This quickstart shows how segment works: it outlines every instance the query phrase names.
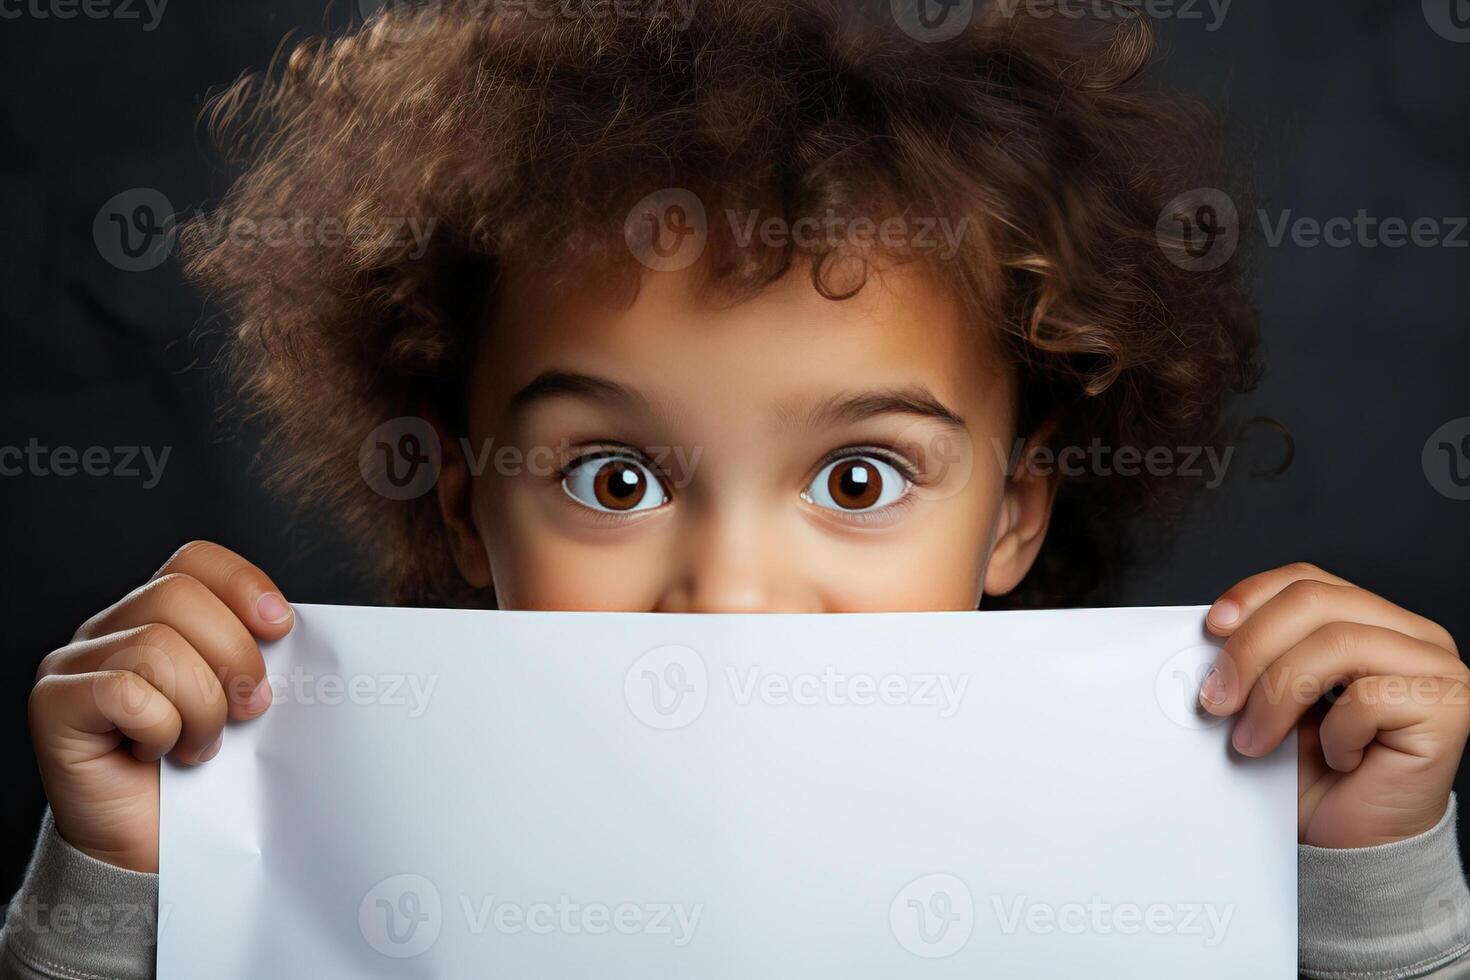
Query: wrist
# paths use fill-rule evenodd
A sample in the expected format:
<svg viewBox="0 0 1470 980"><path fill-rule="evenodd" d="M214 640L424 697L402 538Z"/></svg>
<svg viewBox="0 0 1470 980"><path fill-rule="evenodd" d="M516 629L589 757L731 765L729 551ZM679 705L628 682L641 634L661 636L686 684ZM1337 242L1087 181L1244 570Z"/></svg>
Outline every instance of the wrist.
<svg viewBox="0 0 1470 980"><path fill-rule="evenodd" d="M1301 839L1303 845L1329 850L1343 850L1379 847L1418 837L1431 831L1443 821L1448 811L1451 797L1447 787L1439 796L1413 806L1380 811L1369 818L1354 817L1349 819L1338 818L1330 821L1312 818L1304 828Z"/></svg>
<svg viewBox="0 0 1470 980"><path fill-rule="evenodd" d="M1331 977L1343 980L1359 977L1395 978L1416 976L1470 952L1470 898L1459 859L1454 795L1434 827L1418 835L1367 847L1323 847L1305 844L1299 846L1299 936L1302 974L1311 977Z"/></svg>
<svg viewBox="0 0 1470 980"><path fill-rule="evenodd" d="M87 857L124 871L153 874L158 872L158 847L156 839L136 844L118 844L108 839L99 839L98 835L76 827L64 817L55 815L54 810L51 817L55 833L74 850Z"/></svg>

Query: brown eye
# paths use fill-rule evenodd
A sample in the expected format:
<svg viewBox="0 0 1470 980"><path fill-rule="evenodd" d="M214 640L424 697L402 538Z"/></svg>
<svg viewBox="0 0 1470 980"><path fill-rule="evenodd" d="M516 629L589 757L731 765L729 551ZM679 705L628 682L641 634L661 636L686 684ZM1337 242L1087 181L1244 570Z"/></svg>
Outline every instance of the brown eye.
<svg viewBox="0 0 1470 980"><path fill-rule="evenodd" d="M562 482L565 492L579 503L598 511L622 513L651 509L667 501L662 485L643 463L628 457L595 456L577 462L567 472Z"/></svg>
<svg viewBox="0 0 1470 980"><path fill-rule="evenodd" d="M879 498L882 488L882 478L875 468L862 459L845 460L833 467L827 481L829 494L838 505L846 509L861 510L872 506Z"/></svg>
<svg viewBox="0 0 1470 980"><path fill-rule="evenodd" d="M608 462L598 470L593 482L595 496L600 504L611 510L627 511L633 508L645 495L648 481L640 469L617 460Z"/></svg>
<svg viewBox="0 0 1470 980"><path fill-rule="evenodd" d="M909 480L892 464L870 456L852 456L836 460L824 467L802 495L811 502L828 509L850 512L869 511L889 504L902 497L909 487Z"/></svg>

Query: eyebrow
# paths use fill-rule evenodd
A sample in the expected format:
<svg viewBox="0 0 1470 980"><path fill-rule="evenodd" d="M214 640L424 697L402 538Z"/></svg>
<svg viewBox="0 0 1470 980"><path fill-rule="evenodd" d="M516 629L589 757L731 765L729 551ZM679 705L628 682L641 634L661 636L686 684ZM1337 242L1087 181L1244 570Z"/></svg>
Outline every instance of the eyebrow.
<svg viewBox="0 0 1470 980"><path fill-rule="evenodd" d="M831 396L806 409L784 408L777 412L778 425L783 428L801 426L817 428L856 423L884 415L899 414L932 419L950 427L964 429L965 421L923 386L914 385ZM607 378L572 371L552 370L541 374L517 391L510 400L511 413L518 414L537 402L566 396L647 409L647 399L634 389Z"/></svg>
<svg viewBox="0 0 1470 980"><path fill-rule="evenodd" d="M952 428L965 429L965 420L946 406L925 387L918 385L881 389L834 396L818 403L802 414L789 409L780 413L781 424L788 427L800 424L814 428L856 423L884 415L899 414L932 419Z"/></svg>
<svg viewBox="0 0 1470 980"><path fill-rule="evenodd" d="M542 373L517 391L510 400L511 414L519 414L536 402L563 396L569 396L630 406L647 407L647 400L633 389L609 379L577 372L555 370Z"/></svg>

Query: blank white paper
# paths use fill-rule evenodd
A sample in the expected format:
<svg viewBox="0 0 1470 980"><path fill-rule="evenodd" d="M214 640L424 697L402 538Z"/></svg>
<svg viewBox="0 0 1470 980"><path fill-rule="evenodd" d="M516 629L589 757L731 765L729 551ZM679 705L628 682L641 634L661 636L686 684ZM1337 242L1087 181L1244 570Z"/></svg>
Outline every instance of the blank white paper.
<svg viewBox="0 0 1470 980"><path fill-rule="evenodd" d="M264 650L276 702L261 720L229 726L220 755L202 767L163 766L159 978L221 977L798 978L1118 977L1296 977L1296 738L1264 759L1244 759L1228 747L1229 725L1199 713L1195 696L1216 645L1202 630L1204 607L1058 611L797 615L688 615L458 611L297 605L293 633Z"/></svg>

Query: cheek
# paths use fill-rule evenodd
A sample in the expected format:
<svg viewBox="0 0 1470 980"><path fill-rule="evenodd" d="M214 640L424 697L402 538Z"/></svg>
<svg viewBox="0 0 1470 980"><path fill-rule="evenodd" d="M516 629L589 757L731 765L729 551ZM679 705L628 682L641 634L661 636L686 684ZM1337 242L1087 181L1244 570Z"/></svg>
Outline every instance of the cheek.
<svg viewBox="0 0 1470 980"><path fill-rule="evenodd" d="M835 547L828 542L825 548L832 573L823 583L829 610L860 612L891 611L964 610L977 608L981 597L986 557L993 526L993 509L980 499L966 496L930 504L894 528L891 536L880 535Z"/></svg>
<svg viewBox="0 0 1470 980"><path fill-rule="evenodd" d="M659 559L653 542L631 536L621 544L593 535L569 535L545 513L549 502L507 480L490 490L483 498L481 526L499 608L510 610L548 610L647 611L653 607L657 594Z"/></svg>
<svg viewBox="0 0 1470 980"><path fill-rule="evenodd" d="M547 546L519 552L502 564L491 560L501 609L580 611L651 611L655 606L656 582L646 571L650 563L636 555L612 554L625 549L592 549L553 543Z"/></svg>

